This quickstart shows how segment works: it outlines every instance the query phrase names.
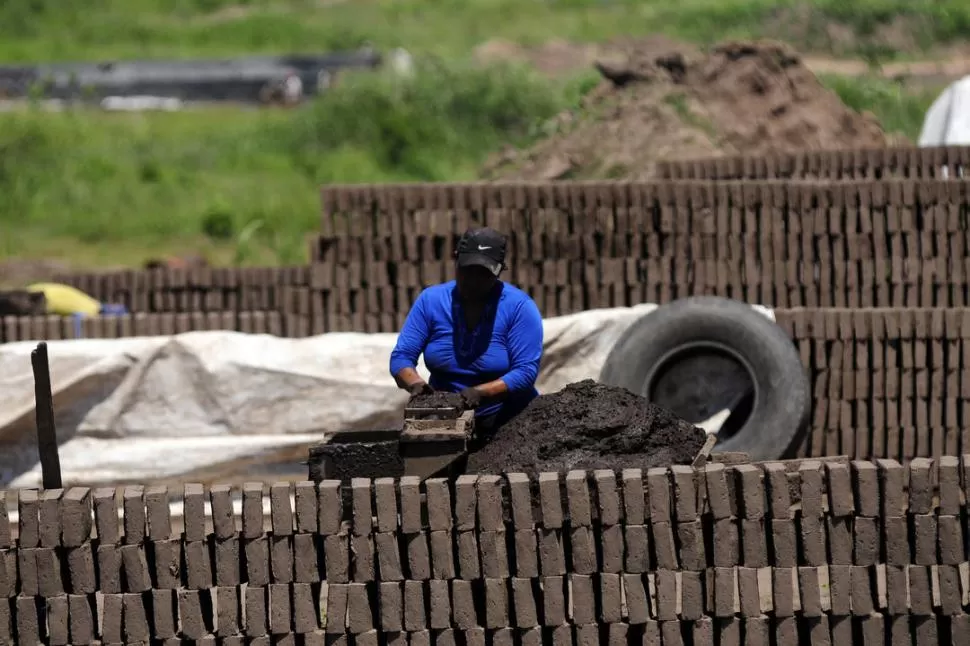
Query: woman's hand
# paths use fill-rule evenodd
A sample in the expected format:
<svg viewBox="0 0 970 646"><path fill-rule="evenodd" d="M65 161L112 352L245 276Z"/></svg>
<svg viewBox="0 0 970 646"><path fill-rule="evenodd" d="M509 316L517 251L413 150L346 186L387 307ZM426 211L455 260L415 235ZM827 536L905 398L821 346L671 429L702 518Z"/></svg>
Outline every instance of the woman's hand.
<svg viewBox="0 0 970 646"><path fill-rule="evenodd" d="M425 382L421 381L410 385L407 390L412 398L423 395L430 395L434 393L434 390Z"/></svg>
<svg viewBox="0 0 970 646"><path fill-rule="evenodd" d="M467 410L477 408L481 403L482 395L475 387L469 387L461 391L460 395L464 403Z"/></svg>

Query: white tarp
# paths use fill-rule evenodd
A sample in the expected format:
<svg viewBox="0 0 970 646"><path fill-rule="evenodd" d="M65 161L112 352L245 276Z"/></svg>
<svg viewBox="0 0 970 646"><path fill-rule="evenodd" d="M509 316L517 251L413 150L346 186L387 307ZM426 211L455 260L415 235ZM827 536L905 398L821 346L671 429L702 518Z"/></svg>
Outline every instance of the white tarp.
<svg viewBox="0 0 970 646"><path fill-rule="evenodd" d="M319 440L323 432L399 428L406 397L388 374L388 362L397 334L333 333L299 340L229 332L193 332L170 337L58 341L48 342L62 473L65 485L161 481L181 477L228 480L275 461L291 464L305 458L307 445ZM595 310L546 320L544 358L537 386L540 392L553 392L572 382L597 376L612 346L628 325L657 306L648 304L627 308ZM36 342L0 344L0 482L15 487L39 487L40 473L36 445L34 390L30 356Z"/></svg>
<svg viewBox="0 0 970 646"><path fill-rule="evenodd" d="M919 137L918 146L925 147L956 145L970 145L970 77L965 77L949 85L927 110Z"/></svg>

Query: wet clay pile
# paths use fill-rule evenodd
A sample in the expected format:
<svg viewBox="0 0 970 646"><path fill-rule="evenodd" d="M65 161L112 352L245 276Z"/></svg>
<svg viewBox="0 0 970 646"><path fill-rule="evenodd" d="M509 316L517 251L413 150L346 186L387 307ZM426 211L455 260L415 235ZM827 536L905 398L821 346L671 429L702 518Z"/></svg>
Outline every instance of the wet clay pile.
<svg viewBox="0 0 970 646"><path fill-rule="evenodd" d="M468 458L467 473L524 472L530 474L546 471L560 472L575 469L597 469L645 468L690 463L703 446L706 436L702 430L624 389L604 385L590 380L568 385L561 391L536 398L525 411L500 429L492 440Z"/></svg>
<svg viewBox="0 0 970 646"><path fill-rule="evenodd" d="M580 110L560 114L553 125L556 132L527 151L506 150L493 158L482 172L486 178L515 178L535 180L576 179L647 179L653 177L656 161L716 156L724 154L759 154L797 150L884 146L888 139L873 116L861 114L845 106L835 93L825 88L791 48L775 42L733 42L716 46L706 53L665 40L633 43L594 64L604 80L585 98Z"/></svg>
<svg viewBox="0 0 970 646"><path fill-rule="evenodd" d="M410 398L407 405L408 408L427 408L431 409L444 408L455 408L464 409L464 401L459 393L435 392L423 395L418 395Z"/></svg>

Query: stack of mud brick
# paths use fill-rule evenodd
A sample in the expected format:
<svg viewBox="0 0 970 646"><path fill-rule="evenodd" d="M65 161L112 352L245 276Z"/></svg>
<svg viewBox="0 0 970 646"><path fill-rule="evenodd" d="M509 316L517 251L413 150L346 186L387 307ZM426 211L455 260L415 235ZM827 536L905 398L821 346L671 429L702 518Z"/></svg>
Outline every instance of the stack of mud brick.
<svg viewBox="0 0 970 646"><path fill-rule="evenodd" d="M970 147L953 146L949 147L909 147L831 150L808 150L786 153L777 153L760 156L730 156L691 160L658 162L657 177L669 180L706 179L711 180L808 179L828 179L832 180L905 178L918 179L949 177L962 177L970 164Z"/></svg>
<svg viewBox="0 0 970 646"><path fill-rule="evenodd" d="M283 483L269 487L270 514L264 518L264 485L243 485L238 517L232 502L240 493L227 486L184 485L182 527L175 525L169 511L170 493L165 487L18 492L18 537L11 537L5 517L0 529L0 642L17 646L87 644L283 644L371 646L710 646L792 644L933 645L970 643L966 572L969 559L965 540L968 458L944 457L939 460L917 459L905 467L894 461L802 461L639 470L464 476L454 482L413 478Z"/></svg>

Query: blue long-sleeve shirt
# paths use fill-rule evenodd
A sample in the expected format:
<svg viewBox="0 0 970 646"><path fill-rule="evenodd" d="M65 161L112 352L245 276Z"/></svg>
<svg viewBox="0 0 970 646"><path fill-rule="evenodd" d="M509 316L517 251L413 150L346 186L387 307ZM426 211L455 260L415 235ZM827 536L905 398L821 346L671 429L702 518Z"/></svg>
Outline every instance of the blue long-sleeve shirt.
<svg viewBox="0 0 970 646"><path fill-rule="evenodd" d="M423 289L409 312L390 358L390 373L396 376L403 368L415 368L421 354L430 373L430 386L437 391L455 392L499 379L504 381L509 391L502 401L482 402L475 415L483 417L497 413L501 422L519 413L538 394L535 388L543 348L543 329L541 315L537 306L528 294L514 286L499 282L477 327L473 330L467 329L454 280Z"/></svg>

